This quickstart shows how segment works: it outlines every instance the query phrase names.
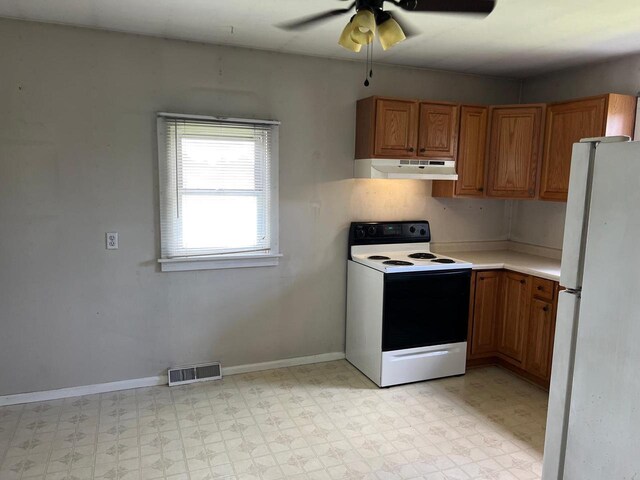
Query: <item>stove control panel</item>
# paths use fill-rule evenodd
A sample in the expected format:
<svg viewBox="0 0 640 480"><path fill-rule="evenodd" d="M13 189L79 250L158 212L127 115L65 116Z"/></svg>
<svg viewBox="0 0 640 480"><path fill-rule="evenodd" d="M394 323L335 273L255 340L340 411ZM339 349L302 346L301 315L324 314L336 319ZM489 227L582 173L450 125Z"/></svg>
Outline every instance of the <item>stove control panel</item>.
<svg viewBox="0 0 640 480"><path fill-rule="evenodd" d="M349 238L349 246L356 245L380 244L430 242L430 231L428 221L422 220L417 221L385 222L353 222L350 227Z"/></svg>

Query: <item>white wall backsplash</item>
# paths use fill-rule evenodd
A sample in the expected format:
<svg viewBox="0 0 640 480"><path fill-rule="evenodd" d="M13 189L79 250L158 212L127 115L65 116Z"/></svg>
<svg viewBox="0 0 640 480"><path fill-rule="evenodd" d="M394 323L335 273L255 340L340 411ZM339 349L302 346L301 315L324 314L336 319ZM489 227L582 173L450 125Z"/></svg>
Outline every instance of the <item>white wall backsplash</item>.
<svg viewBox="0 0 640 480"><path fill-rule="evenodd" d="M510 240L534 245L557 249L562 248L566 207L566 203L556 202L532 201L517 201L513 200L510 233Z"/></svg>
<svg viewBox="0 0 640 480"><path fill-rule="evenodd" d="M509 209L503 200L440 199L431 197L431 182L418 180L349 180L354 183L351 192L351 213L353 220L365 221L375 219L381 220L412 219L427 219L430 223L433 242L454 242L467 241L472 238L476 241L497 240L507 240L509 233Z"/></svg>

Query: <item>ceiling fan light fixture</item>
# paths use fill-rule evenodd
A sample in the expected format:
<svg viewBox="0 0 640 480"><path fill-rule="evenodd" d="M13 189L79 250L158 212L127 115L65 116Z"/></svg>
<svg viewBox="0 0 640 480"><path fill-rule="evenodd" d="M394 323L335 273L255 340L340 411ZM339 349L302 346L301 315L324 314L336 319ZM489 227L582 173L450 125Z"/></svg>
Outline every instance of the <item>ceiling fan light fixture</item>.
<svg viewBox="0 0 640 480"><path fill-rule="evenodd" d="M367 8L362 8L358 10L351 23L352 23L353 27L350 35L353 42L360 45L366 45L372 42L375 34L376 24L374 12Z"/></svg>
<svg viewBox="0 0 640 480"><path fill-rule="evenodd" d="M405 40L406 36L399 24L388 14L388 18L382 21L378 26L378 34L382 48L386 50L399 43Z"/></svg>
<svg viewBox="0 0 640 480"><path fill-rule="evenodd" d="M352 31L354 30L354 26L352 21L349 22L344 28L340 36L338 43L339 45L348 50L352 51L356 53L360 52L362 45L354 42L351 38Z"/></svg>

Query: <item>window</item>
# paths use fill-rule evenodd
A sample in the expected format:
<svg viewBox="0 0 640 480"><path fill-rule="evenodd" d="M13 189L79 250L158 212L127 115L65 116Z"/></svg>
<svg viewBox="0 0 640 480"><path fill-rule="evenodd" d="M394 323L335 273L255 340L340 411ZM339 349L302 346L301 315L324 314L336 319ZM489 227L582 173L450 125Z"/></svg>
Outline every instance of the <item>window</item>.
<svg viewBox="0 0 640 480"><path fill-rule="evenodd" d="M277 154L278 122L193 116L159 113L158 120L161 231L161 266L163 271L189 270L278 265L278 225Z"/></svg>

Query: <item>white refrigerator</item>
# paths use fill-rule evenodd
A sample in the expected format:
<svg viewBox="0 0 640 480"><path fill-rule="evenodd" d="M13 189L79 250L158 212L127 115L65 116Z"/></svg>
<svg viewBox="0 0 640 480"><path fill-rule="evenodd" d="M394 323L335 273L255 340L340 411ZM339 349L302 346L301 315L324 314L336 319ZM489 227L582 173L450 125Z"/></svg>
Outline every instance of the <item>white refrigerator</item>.
<svg viewBox="0 0 640 480"><path fill-rule="evenodd" d="M640 142L629 142L627 137L607 137L598 139L587 139L574 145L572 158L561 268L561 285L566 288L559 296L543 466L542 480L640 480Z"/></svg>

